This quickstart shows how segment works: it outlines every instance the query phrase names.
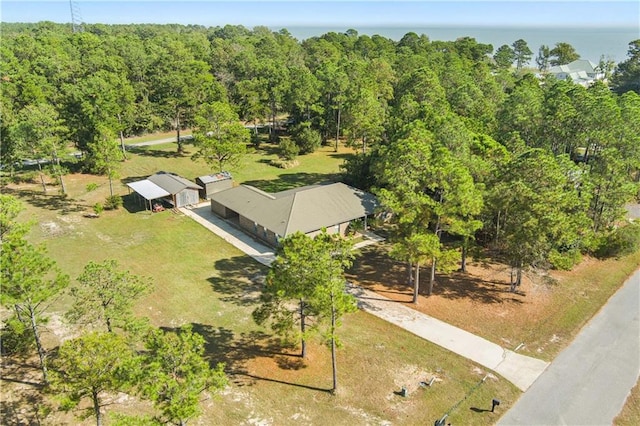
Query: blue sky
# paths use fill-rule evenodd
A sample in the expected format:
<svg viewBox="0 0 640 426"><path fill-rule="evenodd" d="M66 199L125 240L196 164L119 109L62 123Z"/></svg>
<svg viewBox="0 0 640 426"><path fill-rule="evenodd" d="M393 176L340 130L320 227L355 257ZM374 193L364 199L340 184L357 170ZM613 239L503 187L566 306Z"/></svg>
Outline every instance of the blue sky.
<svg viewBox="0 0 640 426"><path fill-rule="evenodd" d="M257 25L274 26L344 26L356 28L360 26L426 26L449 25L526 26L559 26L563 27L586 26L620 26L640 28L640 2L636 0L608 1L530 1L526 0L496 1L322 1L237 1L202 0L198 1L130 1L126 0L94 1L77 1L83 22L112 24L131 23L174 23L213 26L229 24L236 24L252 27ZM8 1L2 0L0 4L2 22L35 22L46 20L65 23L70 21L70 6L68 1L34 1L28 0Z"/></svg>

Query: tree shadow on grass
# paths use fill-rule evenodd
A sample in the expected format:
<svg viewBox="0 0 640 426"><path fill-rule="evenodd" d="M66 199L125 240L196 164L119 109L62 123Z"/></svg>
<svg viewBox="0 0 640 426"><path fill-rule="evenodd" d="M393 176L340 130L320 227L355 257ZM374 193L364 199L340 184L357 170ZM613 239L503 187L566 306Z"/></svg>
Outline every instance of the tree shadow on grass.
<svg viewBox="0 0 640 426"><path fill-rule="evenodd" d="M286 355L278 355L274 358L276 362L280 369L287 370L300 370L306 368L306 364L301 356L293 354L288 354Z"/></svg>
<svg viewBox="0 0 640 426"><path fill-rule="evenodd" d="M17 389L11 393L10 398L3 398L0 402L0 424L7 425L36 425L45 424L46 413L52 408L46 401L42 390L34 388L28 389ZM1 386L6 388L6 384Z"/></svg>
<svg viewBox="0 0 640 426"><path fill-rule="evenodd" d="M272 155L278 155L280 150L280 149L279 145L277 145L271 144L265 141L261 143L257 151L261 151L263 155L271 156ZM267 160L267 162L269 161L271 160Z"/></svg>
<svg viewBox="0 0 640 426"><path fill-rule="evenodd" d="M249 306L258 304L263 281L268 269L257 263L251 258L247 256L238 256L219 260L214 263L214 267L218 273L218 276L213 276L208 278L214 292L222 295L221 301L241 306Z"/></svg>
<svg viewBox="0 0 640 426"><path fill-rule="evenodd" d="M387 295L395 300L399 300L399 295L406 295L410 298L413 293L412 285L408 281L407 264L391 258L388 254L389 244L378 244L362 248L360 257L357 257L352 267L347 273L347 278L361 286L375 291L382 295ZM495 280L488 280L469 274L458 272L445 275L437 274L432 294L449 299L463 299L467 298L487 304L508 302L523 303L521 299L522 293L509 293L509 283ZM421 268L420 285L420 293L425 294L429 279L429 271L428 266Z"/></svg>
<svg viewBox="0 0 640 426"><path fill-rule="evenodd" d="M19 190L8 188L3 188L2 192L20 199L38 208L58 211L59 214L64 215L85 211L92 206L79 203L75 200L65 195L60 194L50 188L47 193L29 189L23 189Z"/></svg>
<svg viewBox="0 0 640 426"><path fill-rule="evenodd" d="M130 146L126 149L130 153L146 157L161 158L180 158L191 154L185 151L183 154L179 154L176 149L176 145L172 146L171 150L162 149L158 149L158 147L163 145L151 145L149 146Z"/></svg>
<svg viewBox="0 0 640 426"><path fill-rule="evenodd" d="M330 157L340 159L345 160L354 156L354 154L352 153L333 153L329 154Z"/></svg>
<svg viewBox="0 0 640 426"><path fill-rule="evenodd" d="M289 348L285 348L280 344L280 340L260 331L254 331L237 335L232 330L222 327L214 327L209 325L192 323L193 330L204 338L207 357L212 367L221 362L225 363L225 370L235 384L239 386L245 386L255 384L255 379L248 367L249 361L258 358L274 358L281 369L300 369L299 355L289 352Z"/></svg>
<svg viewBox="0 0 640 426"><path fill-rule="evenodd" d="M120 179L120 182L126 185L126 184L138 181L147 179L149 175L144 175L142 176L134 176L122 177L124 178Z"/></svg>
<svg viewBox="0 0 640 426"><path fill-rule="evenodd" d="M378 244L361 248L360 255L356 257L352 267L346 273L347 279L365 288L378 291L382 294L386 293L411 296L412 294L412 288L408 281L407 265L388 256L389 247L385 244Z"/></svg>
<svg viewBox="0 0 640 426"><path fill-rule="evenodd" d="M256 180L243 182L243 184L250 185L269 193L275 193L308 185L332 183L340 180L338 174L332 174L310 173L301 172L299 173L291 173L280 175L278 179L266 180Z"/></svg>
<svg viewBox="0 0 640 426"><path fill-rule="evenodd" d="M42 424L46 413L51 408L45 400L44 388L41 382L37 381L41 379L41 372L40 367L18 356L3 356L0 380L0 385L3 390L3 397L0 401L0 425L35 425Z"/></svg>
<svg viewBox="0 0 640 426"><path fill-rule="evenodd" d="M438 276L433 290L433 294L449 299L460 299L469 298L486 304L493 303L502 303L506 301L514 302L520 304L524 302L521 299L517 298L515 293L509 293L509 283L482 279L472 275L459 272L455 272L448 275ZM504 297L508 294L514 295L510 297Z"/></svg>
<svg viewBox="0 0 640 426"><path fill-rule="evenodd" d="M242 374L245 378L250 379L254 384L258 381L265 381L269 382L282 384L315 391L319 391L329 393L333 390L330 388L323 388L307 385L295 383L274 379L259 376L250 374Z"/></svg>

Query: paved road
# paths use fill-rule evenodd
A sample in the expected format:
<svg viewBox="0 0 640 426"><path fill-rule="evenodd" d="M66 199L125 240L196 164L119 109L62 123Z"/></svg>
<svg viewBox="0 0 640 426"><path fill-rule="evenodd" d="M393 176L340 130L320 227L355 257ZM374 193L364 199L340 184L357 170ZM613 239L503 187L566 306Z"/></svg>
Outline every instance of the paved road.
<svg viewBox="0 0 640 426"><path fill-rule="evenodd" d="M133 148L146 146L150 146L168 143L177 141L176 140L176 136L171 137L147 141L134 143L126 143L125 146L127 148Z"/></svg>
<svg viewBox="0 0 640 426"><path fill-rule="evenodd" d="M571 345L558 355L551 365L506 414L499 421L498 425L610 425L621 409L631 388L635 385L640 374L640 270L636 272L591 321L582 330Z"/></svg>

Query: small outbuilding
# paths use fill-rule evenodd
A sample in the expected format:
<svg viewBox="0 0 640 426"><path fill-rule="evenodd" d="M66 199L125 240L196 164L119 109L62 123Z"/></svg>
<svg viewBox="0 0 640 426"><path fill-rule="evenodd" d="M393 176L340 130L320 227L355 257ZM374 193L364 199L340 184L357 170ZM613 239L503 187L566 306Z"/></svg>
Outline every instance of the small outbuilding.
<svg viewBox="0 0 640 426"><path fill-rule="evenodd" d="M211 195L217 192L228 189L233 187L233 182L231 174L226 171L219 173L197 177L195 182L204 189L200 189L200 198L207 200L211 198Z"/></svg>
<svg viewBox="0 0 640 426"><path fill-rule="evenodd" d="M159 172L146 179L127 184L128 187L132 189L141 197L145 200L145 209L152 206L153 200L162 200L168 202L174 207L180 207L197 204L199 201L199 191L202 187L184 178L172 173L164 172Z"/></svg>

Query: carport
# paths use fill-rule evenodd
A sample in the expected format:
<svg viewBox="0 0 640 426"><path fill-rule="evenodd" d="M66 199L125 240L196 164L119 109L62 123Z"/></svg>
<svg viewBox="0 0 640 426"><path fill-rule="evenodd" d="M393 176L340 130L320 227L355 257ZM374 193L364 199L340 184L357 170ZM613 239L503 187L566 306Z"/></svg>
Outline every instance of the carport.
<svg viewBox="0 0 640 426"><path fill-rule="evenodd" d="M128 183L127 186L134 191L140 204L144 204L145 209L153 210L152 201L172 195L169 192L147 179L144 180Z"/></svg>

